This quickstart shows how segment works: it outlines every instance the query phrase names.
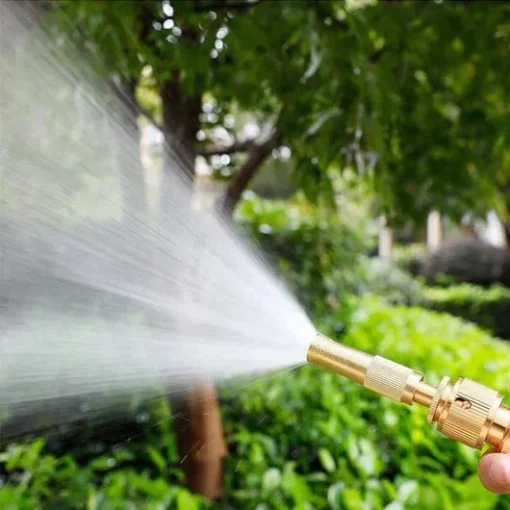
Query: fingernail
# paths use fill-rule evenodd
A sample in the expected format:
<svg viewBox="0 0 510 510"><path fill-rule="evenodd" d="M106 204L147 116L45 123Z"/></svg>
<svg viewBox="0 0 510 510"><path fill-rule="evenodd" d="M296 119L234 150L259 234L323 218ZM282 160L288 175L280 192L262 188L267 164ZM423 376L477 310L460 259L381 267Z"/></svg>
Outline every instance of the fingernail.
<svg viewBox="0 0 510 510"><path fill-rule="evenodd" d="M494 458L490 464L488 472L490 478L493 484L501 488L506 488L510 487L510 463L502 461L504 459L497 457L499 458Z"/></svg>

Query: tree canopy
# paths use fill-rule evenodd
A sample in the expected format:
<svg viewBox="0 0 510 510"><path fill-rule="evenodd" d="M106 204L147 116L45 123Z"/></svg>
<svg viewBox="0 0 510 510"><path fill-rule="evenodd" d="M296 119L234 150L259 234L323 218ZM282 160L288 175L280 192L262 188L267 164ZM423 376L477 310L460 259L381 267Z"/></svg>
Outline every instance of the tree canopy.
<svg viewBox="0 0 510 510"><path fill-rule="evenodd" d="M241 191L277 144L291 148L295 180L313 199L332 199L331 176L349 168L375 187L382 211L392 218L423 218L432 207L456 216L470 209L478 212L497 205L504 212L503 190L509 174L509 95L507 83L510 72L510 6L477 2L408 2L223 0L111 2L78 0L56 3L56 14L73 20L75 33L104 58L110 70L131 83L142 84L164 103L165 84L174 108L166 121L174 144L193 143L192 152L230 156L223 161ZM240 112L250 112L262 127L258 137L238 139ZM164 113L138 95L142 107L157 122L165 124ZM255 168L241 179L247 161L254 157L253 147L263 148L255 159Z"/></svg>

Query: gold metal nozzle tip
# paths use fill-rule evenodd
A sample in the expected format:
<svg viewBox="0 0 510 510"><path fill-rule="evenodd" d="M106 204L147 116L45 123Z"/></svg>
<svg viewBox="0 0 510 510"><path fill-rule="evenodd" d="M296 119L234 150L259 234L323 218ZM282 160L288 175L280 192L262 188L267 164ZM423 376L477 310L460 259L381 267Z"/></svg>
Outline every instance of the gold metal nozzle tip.
<svg viewBox="0 0 510 510"><path fill-rule="evenodd" d="M415 403L429 408L429 423L436 424L439 431L449 437L474 448L481 448L486 444L491 444L497 451L510 452L510 409L503 405L503 397L496 391L468 379L460 378L454 384L446 377L437 388L425 382L422 375L409 368L379 356L374 356L336 342L319 333L311 341L307 354L307 361L334 371L388 398L411 405Z"/></svg>

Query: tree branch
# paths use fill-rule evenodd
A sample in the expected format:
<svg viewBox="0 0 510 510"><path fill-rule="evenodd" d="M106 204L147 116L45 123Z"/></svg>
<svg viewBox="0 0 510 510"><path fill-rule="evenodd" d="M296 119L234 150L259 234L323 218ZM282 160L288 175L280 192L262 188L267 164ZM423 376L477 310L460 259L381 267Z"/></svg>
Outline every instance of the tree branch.
<svg viewBox="0 0 510 510"><path fill-rule="evenodd" d="M239 11L249 9L261 3L263 0L251 1L237 1L229 2L224 0L220 0L209 4L201 4L195 3L194 10L196 13L202 12L206 12L222 10Z"/></svg>
<svg viewBox="0 0 510 510"><path fill-rule="evenodd" d="M223 212L227 217L231 216L245 189L260 167L270 153L281 141L282 134L276 131L268 140L261 144L257 145L252 145L247 161L240 168L236 176L230 184L225 192L221 206Z"/></svg>
<svg viewBox="0 0 510 510"><path fill-rule="evenodd" d="M236 142L232 144L227 146L221 145L212 146L208 146L198 150L198 154L202 156L207 157L226 154L228 155L241 152L245 152L249 150L254 144L254 140L248 140L241 142Z"/></svg>

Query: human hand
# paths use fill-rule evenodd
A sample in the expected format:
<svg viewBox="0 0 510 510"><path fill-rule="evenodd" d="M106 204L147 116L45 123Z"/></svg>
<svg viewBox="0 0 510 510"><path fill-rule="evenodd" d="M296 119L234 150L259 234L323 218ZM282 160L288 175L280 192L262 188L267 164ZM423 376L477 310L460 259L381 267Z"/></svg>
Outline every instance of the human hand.
<svg viewBox="0 0 510 510"><path fill-rule="evenodd" d="M489 491L500 494L510 494L510 454L489 452L481 458L478 471L482 483Z"/></svg>

